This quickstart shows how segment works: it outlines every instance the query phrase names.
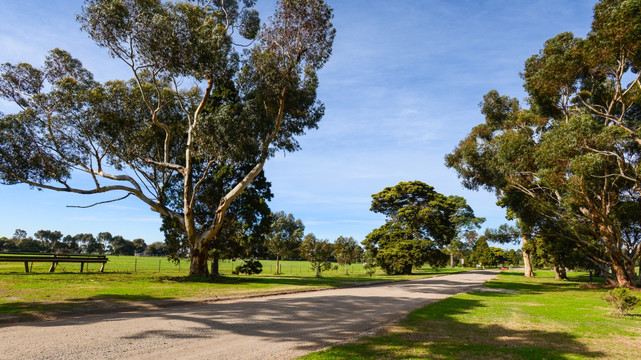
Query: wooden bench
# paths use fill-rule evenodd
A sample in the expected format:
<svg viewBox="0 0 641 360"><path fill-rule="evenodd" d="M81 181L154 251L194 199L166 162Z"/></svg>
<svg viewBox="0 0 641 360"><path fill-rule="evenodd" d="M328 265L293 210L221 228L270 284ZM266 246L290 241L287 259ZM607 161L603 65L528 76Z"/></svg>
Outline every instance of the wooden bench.
<svg viewBox="0 0 641 360"><path fill-rule="evenodd" d="M0 253L0 262L24 262L25 272L29 273L29 268L28 263L39 262L51 262L51 266L49 272L54 272L59 263L81 263L80 272L83 272L85 262L86 263L101 263L100 272L104 272L105 265L108 260L106 255L82 254L47 253L19 252L15 252L13 253Z"/></svg>

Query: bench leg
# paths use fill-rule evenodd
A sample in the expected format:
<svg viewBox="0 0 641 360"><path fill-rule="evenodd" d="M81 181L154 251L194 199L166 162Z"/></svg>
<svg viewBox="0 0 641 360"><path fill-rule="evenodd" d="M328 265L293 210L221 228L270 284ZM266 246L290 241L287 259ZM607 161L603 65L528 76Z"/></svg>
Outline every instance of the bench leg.
<svg viewBox="0 0 641 360"><path fill-rule="evenodd" d="M104 272L104 268L106 263L103 262L101 266L100 271L101 273Z"/></svg>
<svg viewBox="0 0 641 360"><path fill-rule="evenodd" d="M82 274L84 266L84 262L81 262L81 266L80 271Z"/></svg>
<svg viewBox="0 0 641 360"><path fill-rule="evenodd" d="M54 272L56 268L58 263L56 262L52 262L52 264L49 270L50 273L53 273Z"/></svg>
<svg viewBox="0 0 641 360"><path fill-rule="evenodd" d="M26 260L24 263L25 268L25 272L28 273L29 273L29 268L28 263Z"/></svg>

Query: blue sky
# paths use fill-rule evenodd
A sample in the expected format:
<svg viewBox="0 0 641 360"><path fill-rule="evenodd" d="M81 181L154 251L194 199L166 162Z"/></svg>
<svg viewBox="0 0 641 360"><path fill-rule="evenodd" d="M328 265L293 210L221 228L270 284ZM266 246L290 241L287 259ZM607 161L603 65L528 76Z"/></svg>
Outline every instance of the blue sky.
<svg viewBox="0 0 641 360"><path fill-rule="evenodd" d="M373 229L383 224L384 218L369 211L372 194L401 181L419 180L434 186L439 193L464 196L478 215L487 219L483 227L496 227L505 222L505 211L496 206L493 193L468 191L462 187L454 171L445 167L443 159L474 126L484 120L477 105L491 88L522 100L525 96L519 75L527 58L538 52L546 40L561 32L568 31L584 37L590 28L594 1L580 0L468 0L396 0L327 0L334 10L337 33L332 57L320 74L319 98L325 103L326 113L318 128L299 139L302 151L279 155L268 161L265 170L275 196L270 205L273 211L285 211L302 220L308 232L333 241L339 236L351 236L360 241ZM142 238L148 243L162 240L159 217L136 198L87 209L67 208L66 205L84 205L107 199L35 190L22 185L0 186L0 236L11 236L17 227L31 234L40 229L60 230L65 234L109 232L131 239ZM83 4L78 0L52 0L44 1L4 0L0 9L0 63L28 62L40 67L48 50L57 47L68 50L102 81L129 78L127 70L82 33L74 19ZM274 1L257 0L263 20L273 11ZM16 108L0 100L0 111L11 114Z"/></svg>

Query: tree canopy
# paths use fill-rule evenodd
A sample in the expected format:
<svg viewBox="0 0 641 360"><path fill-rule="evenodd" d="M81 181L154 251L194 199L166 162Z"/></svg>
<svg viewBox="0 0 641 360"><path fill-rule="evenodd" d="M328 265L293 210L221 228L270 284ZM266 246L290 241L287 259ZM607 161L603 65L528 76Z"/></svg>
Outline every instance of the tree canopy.
<svg viewBox="0 0 641 360"><path fill-rule="evenodd" d="M481 107L486 121L475 128L446 159L447 165L456 168L466 187L474 189L482 187L496 192L500 204L508 208L508 213L519 219L524 234L547 239L546 248L570 252L569 244L587 251L586 256L596 264L612 266L618 285L631 286L635 284L634 266L641 256L641 239L635 235L639 222L641 192L639 166L641 144L640 117L641 21L637 10L641 5L638 0L603 0L595 5L592 29L585 39L562 33L546 41L542 50L528 59L522 76L528 96L529 108L523 108L518 100L490 91L485 97ZM558 238L571 241L562 246L551 239L550 230ZM563 260L559 252L555 262Z"/></svg>
<svg viewBox="0 0 641 360"><path fill-rule="evenodd" d="M283 211L272 214L273 220L268 234L265 240L265 244L270 253L276 256L276 274L280 273L280 259L298 252L302 242L304 233L304 226L301 220L297 219L291 214L286 215Z"/></svg>
<svg viewBox="0 0 641 360"><path fill-rule="evenodd" d="M97 82L80 61L61 49L52 49L41 68L24 63L0 66L0 97L18 104L20 112L0 116L0 181L4 184L24 183L37 188L82 194L120 192L118 199L133 195L164 217L170 219L188 238L191 260L190 275L206 275L209 246L224 225L224 216L232 203L262 171L265 161L279 151L296 151L299 147L296 137L316 127L325 109L316 98L318 83L317 71L327 62L331 53L335 31L331 23L332 11L323 0L280 0L270 22L261 26L252 0L170 2L157 0L86 0L78 19L83 30L111 56L129 66L132 79ZM215 203L210 222L198 224L195 213L201 198L201 190L212 178L212 173L226 165L240 171ZM241 53L234 44L234 33L254 42L252 47ZM180 209L167 201L173 196L181 196ZM72 181L84 173L93 185Z"/></svg>
<svg viewBox="0 0 641 360"><path fill-rule="evenodd" d="M422 266L426 262L441 268L448 259L441 249L450 244L465 229L477 226L485 219L475 217L473 211L462 197L456 196L447 197L435 191L433 187L419 181L410 182L401 182L393 187L387 187L382 191L372 195L372 211L387 215L387 220L384 225L372 231L363 242L367 250L375 254L376 262L382 269L391 274L410 274L414 266Z"/></svg>
<svg viewBox="0 0 641 360"><path fill-rule="evenodd" d="M312 233L305 235L305 236L301 244L300 249L301 256L309 261L313 270L315 271L317 277L322 276L322 271L329 270L331 267L330 258L333 253L333 245L326 239L319 239Z"/></svg>

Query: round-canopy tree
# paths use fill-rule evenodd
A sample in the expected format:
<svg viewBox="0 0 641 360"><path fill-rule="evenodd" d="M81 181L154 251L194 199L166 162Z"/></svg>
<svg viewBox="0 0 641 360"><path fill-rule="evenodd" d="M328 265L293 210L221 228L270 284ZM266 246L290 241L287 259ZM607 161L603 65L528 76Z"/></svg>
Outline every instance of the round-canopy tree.
<svg viewBox="0 0 641 360"><path fill-rule="evenodd" d="M441 267L447 262L447 256L440 250L451 243L461 231L479 225L484 219L475 217L474 213L464 199L458 196L446 196L435 191L433 187L419 181L401 182L393 187L388 187L376 194L372 194L373 201L370 210L387 215L387 222L379 228L372 231L363 242L367 250L375 255L376 263L389 274L410 274L414 266L420 266L427 262L434 266Z"/></svg>

